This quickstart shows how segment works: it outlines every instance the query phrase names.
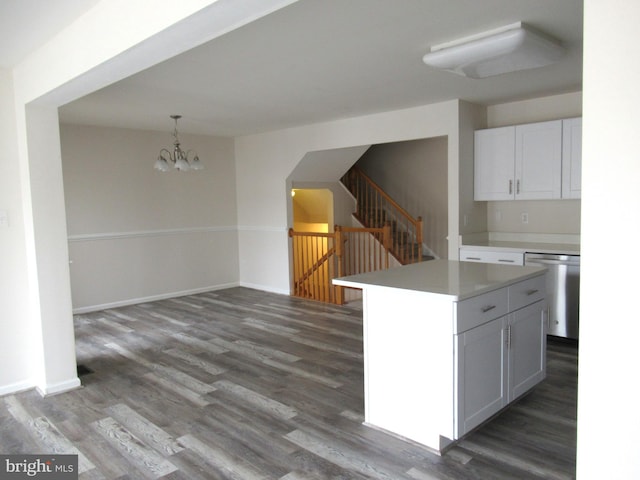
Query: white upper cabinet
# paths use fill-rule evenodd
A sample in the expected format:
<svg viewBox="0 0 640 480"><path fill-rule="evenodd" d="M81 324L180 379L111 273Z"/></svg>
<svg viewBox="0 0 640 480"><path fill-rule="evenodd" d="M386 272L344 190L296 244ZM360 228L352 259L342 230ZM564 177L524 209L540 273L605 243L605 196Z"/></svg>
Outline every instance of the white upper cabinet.
<svg viewBox="0 0 640 480"><path fill-rule="evenodd" d="M562 120L516 126L515 131L515 199L529 200L540 199L561 199L562 126Z"/></svg>
<svg viewBox="0 0 640 480"><path fill-rule="evenodd" d="M515 126L504 127L475 131L474 186L474 200L509 200L514 198L514 182Z"/></svg>
<svg viewBox="0 0 640 480"><path fill-rule="evenodd" d="M481 130L475 131L474 192L474 199L479 201L494 200L521 200L579 198L581 151L581 129L579 119L551 121Z"/></svg>
<svg viewBox="0 0 640 480"><path fill-rule="evenodd" d="M571 198L576 199L581 197L581 182L582 130L582 118L563 119L563 151L562 174L562 198Z"/></svg>

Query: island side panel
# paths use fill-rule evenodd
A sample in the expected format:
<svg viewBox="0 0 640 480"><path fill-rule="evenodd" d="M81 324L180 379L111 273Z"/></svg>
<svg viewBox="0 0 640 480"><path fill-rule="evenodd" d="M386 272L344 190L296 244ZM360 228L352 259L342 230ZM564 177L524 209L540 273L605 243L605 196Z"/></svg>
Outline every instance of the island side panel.
<svg viewBox="0 0 640 480"><path fill-rule="evenodd" d="M372 286L364 289L363 301L364 313L365 419L366 423L389 431L426 445L439 451L454 437L453 338L453 304L452 297L408 290Z"/></svg>

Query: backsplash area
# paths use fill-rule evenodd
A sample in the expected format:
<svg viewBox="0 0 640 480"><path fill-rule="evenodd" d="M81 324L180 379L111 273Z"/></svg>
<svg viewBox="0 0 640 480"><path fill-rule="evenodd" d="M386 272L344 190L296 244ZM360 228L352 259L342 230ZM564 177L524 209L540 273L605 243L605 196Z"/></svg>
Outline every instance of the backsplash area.
<svg viewBox="0 0 640 480"><path fill-rule="evenodd" d="M580 235L580 222L581 200L536 200L534 201L496 201L487 203L487 232L494 232L534 234L547 234Z"/></svg>

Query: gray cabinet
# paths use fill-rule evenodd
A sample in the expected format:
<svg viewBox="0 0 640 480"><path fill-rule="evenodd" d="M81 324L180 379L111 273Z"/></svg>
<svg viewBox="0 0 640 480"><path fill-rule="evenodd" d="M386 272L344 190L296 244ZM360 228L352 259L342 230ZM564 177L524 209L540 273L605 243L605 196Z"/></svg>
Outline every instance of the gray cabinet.
<svg viewBox="0 0 640 480"><path fill-rule="evenodd" d="M545 372L544 326L546 294L544 269L440 260L334 280L335 284L363 289L363 334L365 423L415 441L440 452L506 406L509 402L544 378Z"/></svg>
<svg viewBox="0 0 640 480"><path fill-rule="evenodd" d="M546 368L545 361L546 339L546 302L540 301L512 313L509 319L507 344L509 348L508 353L508 373L509 377L508 388L508 397L509 401L516 399L544 378Z"/></svg>
<svg viewBox="0 0 640 480"><path fill-rule="evenodd" d="M473 316L478 321L470 322L467 317L474 310L462 306L465 302L459 302L457 323L459 327L454 342L456 349L455 383L456 419L454 427L456 438L460 438L496 413L542 380L546 374L546 309L544 276L516 284L497 292L492 292L492 296L484 295L472 299L477 311Z"/></svg>
<svg viewBox="0 0 640 480"><path fill-rule="evenodd" d="M457 353L457 417L456 438L459 438L502 409L508 403L507 382L508 375L507 354L505 346L505 337L507 330L507 315L464 332L456 336Z"/></svg>

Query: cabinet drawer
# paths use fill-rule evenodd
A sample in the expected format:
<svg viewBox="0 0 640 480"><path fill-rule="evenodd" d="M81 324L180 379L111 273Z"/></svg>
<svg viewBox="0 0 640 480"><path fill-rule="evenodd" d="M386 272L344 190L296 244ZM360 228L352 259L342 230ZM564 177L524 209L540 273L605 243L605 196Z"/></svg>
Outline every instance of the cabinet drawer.
<svg viewBox="0 0 640 480"><path fill-rule="evenodd" d="M543 299L546 297L546 275L541 275L522 282L517 283L508 287L508 291L509 311L514 311Z"/></svg>
<svg viewBox="0 0 640 480"><path fill-rule="evenodd" d="M491 263L511 265L524 265L524 254L519 252L507 252L483 250L473 250L461 249L459 253L460 261L468 261L486 263Z"/></svg>
<svg viewBox="0 0 640 480"><path fill-rule="evenodd" d="M456 313L454 323L454 334L458 334L475 327L483 324L493 319L506 315L508 312L508 292L507 288L502 288L482 295L457 302L455 307Z"/></svg>

